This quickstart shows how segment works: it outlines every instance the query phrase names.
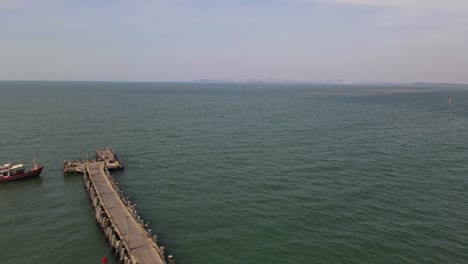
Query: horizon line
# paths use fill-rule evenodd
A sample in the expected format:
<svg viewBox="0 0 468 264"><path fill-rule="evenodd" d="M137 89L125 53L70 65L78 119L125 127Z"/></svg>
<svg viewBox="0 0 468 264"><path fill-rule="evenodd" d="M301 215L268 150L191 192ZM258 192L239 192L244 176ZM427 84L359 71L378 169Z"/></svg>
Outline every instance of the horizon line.
<svg viewBox="0 0 468 264"><path fill-rule="evenodd" d="M468 85L468 83L437 82L426 82L425 81L411 82L366 81L353 82L342 80L332 81L309 81L287 80L261 79L202 79L186 81L147 81L125 80L17 80L13 79L9 80L4 79L0 79L0 82L64 82L101 83L186 83L209 84L280 84L307 84L314 85L312 84L344 85L342 86L351 85L451 85L455 86Z"/></svg>

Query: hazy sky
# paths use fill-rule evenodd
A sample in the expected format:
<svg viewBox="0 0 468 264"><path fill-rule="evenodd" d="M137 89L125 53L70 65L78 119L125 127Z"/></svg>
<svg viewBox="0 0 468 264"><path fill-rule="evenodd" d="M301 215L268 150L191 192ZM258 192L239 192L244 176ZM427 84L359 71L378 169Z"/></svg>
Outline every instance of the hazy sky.
<svg viewBox="0 0 468 264"><path fill-rule="evenodd" d="M266 78L311 81L342 79L351 81L432 82L468 82L468 0L231 0L174 0L170 1L82 0L69 1L49 0L0 0L0 80L87 80L162 81L188 81L198 79L262 79Z"/></svg>

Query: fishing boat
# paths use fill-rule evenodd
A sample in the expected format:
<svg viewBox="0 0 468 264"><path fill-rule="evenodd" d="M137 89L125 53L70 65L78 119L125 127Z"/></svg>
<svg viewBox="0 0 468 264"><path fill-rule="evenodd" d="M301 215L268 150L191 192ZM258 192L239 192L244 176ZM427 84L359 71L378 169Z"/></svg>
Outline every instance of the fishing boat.
<svg viewBox="0 0 468 264"><path fill-rule="evenodd" d="M2 166L0 166L0 182L8 181L17 180L35 177L38 177L42 171L43 167L44 166L38 166L34 161L34 167L30 169L27 169L23 168L23 164L19 164L13 165L10 162Z"/></svg>

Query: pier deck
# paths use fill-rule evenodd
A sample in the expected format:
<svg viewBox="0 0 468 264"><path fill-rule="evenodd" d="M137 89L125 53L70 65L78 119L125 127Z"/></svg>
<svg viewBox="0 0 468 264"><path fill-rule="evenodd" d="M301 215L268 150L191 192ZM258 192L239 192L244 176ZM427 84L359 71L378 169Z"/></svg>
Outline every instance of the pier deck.
<svg viewBox="0 0 468 264"><path fill-rule="evenodd" d="M96 157L97 161L105 161L107 169L112 170L119 170L123 169L123 165L121 161L116 156L111 148L102 148L101 150L99 147L96 151Z"/></svg>
<svg viewBox="0 0 468 264"><path fill-rule="evenodd" d="M120 250L126 251L132 263L144 264L148 263L155 264L166 264L161 252L154 239L153 240L146 229L142 225L135 217L124 202L118 192L109 178L105 168L106 166L104 161L98 162L88 162L86 168L87 173L91 182L87 184L88 192L90 188L91 183L94 187L92 192L99 201L95 202L95 206L100 208L107 217L105 220L109 223L102 226L112 227L114 232L122 241L117 243L125 248Z"/></svg>
<svg viewBox="0 0 468 264"><path fill-rule="evenodd" d="M113 152L110 148L106 148L102 149L97 149L96 153L98 157L102 158L104 160L115 160L115 156Z"/></svg>
<svg viewBox="0 0 468 264"><path fill-rule="evenodd" d="M77 161L64 161L64 167L63 169L64 173L84 173L86 164L86 161L79 160Z"/></svg>
<svg viewBox="0 0 468 264"><path fill-rule="evenodd" d="M124 168L123 162L116 156L111 148L105 148L101 149L99 147L96 151L96 159L80 160L71 161L69 160L65 160L63 165L63 169L64 173L84 173L87 162L97 162L101 161L104 162L105 166L108 170L123 170Z"/></svg>

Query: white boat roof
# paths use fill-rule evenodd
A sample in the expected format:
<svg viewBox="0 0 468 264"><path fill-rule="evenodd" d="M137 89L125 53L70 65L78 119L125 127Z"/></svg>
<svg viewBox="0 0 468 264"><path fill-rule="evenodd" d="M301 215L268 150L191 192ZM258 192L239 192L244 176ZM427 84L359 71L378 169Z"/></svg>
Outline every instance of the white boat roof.
<svg viewBox="0 0 468 264"><path fill-rule="evenodd" d="M8 164L4 164L3 166L0 166L0 169L5 170L10 168L11 167L11 163L6 163Z"/></svg>
<svg viewBox="0 0 468 264"><path fill-rule="evenodd" d="M11 169L17 169L23 167L23 164L19 164L12 166Z"/></svg>

